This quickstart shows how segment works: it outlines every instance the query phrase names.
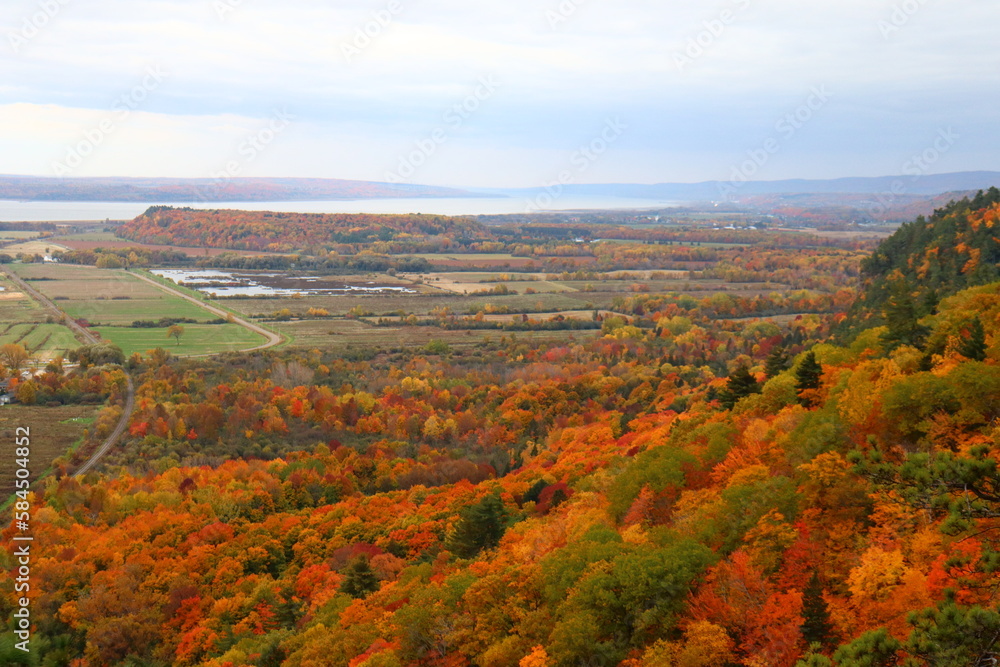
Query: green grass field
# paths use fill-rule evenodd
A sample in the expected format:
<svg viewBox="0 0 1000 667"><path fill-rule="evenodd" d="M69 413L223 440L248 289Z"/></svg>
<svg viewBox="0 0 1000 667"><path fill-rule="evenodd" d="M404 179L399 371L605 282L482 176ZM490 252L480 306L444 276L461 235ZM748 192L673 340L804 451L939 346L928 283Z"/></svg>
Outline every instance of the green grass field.
<svg viewBox="0 0 1000 667"><path fill-rule="evenodd" d="M32 330L37 324L29 322L15 322L5 324L0 327L0 344L14 343L18 342Z"/></svg>
<svg viewBox="0 0 1000 667"><path fill-rule="evenodd" d="M75 241L102 242L121 241L123 240L115 236L113 232L87 232L84 233L64 235L52 238L57 242L62 241Z"/></svg>
<svg viewBox="0 0 1000 667"><path fill-rule="evenodd" d="M106 325L128 325L137 320L157 320L163 317L176 318L186 318L204 321L217 317L197 305L171 296L163 292L156 291L150 298L135 298L127 300L89 300L79 299L55 301L66 313L75 318L84 318L91 322Z"/></svg>
<svg viewBox="0 0 1000 667"><path fill-rule="evenodd" d="M482 254L470 253L437 253L435 254L409 254L400 256L426 259L431 261L438 260L452 260L473 262L492 261L501 261L519 259L526 259L524 258L517 258L510 254L492 254L486 253Z"/></svg>
<svg viewBox="0 0 1000 667"><path fill-rule="evenodd" d="M78 347L80 344L68 328L60 324L40 324L20 342L39 359L48 359L66 355L67 351Z"/></svg>
<svg viewBox="0 0 1000 667"><path fill-rule="evenodd" d="M65 355L68 350L78 347L79 343L68 328L60 324L38 323L14 323L6 325L0 324L0 344L18 343L24 346L32 355L41 360L46 360Z"/></svg>
<svg viewBox="0 0 1000 667"><path fill-rule="evenodd" d="M134 352L144 353L151 349L161 347L175 355L198 355L246 349L265 343L265 338L237 324L208 325L204 324L183 324L184 333L179 340L167 337L167 330L163 328L97 327L93 329L104 338L119 346L127 357Z"/></svg>
<svg viewBox="0 0 1000 667"><path fill-rule="evenodd" d="M408 326L376 327L355 320L333 319L329 320L312 320L282 323L279 328L282 333L294 336L293 345L297 347L341 350L349 348L362 348L368 346L392 348L399 347L421 347L432 341L441 340L454 347L465 347L480 343L486 336L496 341L502 336L510 336L511 332L495 331L445 330L432 326ZM571 340L580 341L590 340L599 335L598 331L537 331L515 332L518 339L564 343Z"/></svg>
<svg viewBox="0 0 1000 667"><path fill-rule="evenodd" d="M5 240L10 240L15 239L20 240L38 238L41 234L41 232L33 231L0 231L0 241Z"/></svg>
<svg viewBox="0 0 1000 667"><path fill-rule="evenodd" d="M47 322L52 317L51 313L23 294L4 277L0 277L0 286L5 287L0 293L0 344L19 343L23 345L41 362L60 356L65 356L66 351L80 346L71 330L61 324Z"/></svg>
<svg viewBox="0 0 1000 667"><path fill-rule="evenodd" d="M205 323L219 317L199 306L142 281L126 271L63 265L32 265L14 265L20 275L71 317L86 319L94 325L94 330L104 338L121 347L126 354L162 347L178 355L198 355L251 348L266 342L264 337L235 324L212 325ZM132 328L127 326L137 320L158 320L163 317L193 319L200 322L183 324L185 331L179 342L166 337L166 328ZM51 338L45 346L62 344Z"/></svg>

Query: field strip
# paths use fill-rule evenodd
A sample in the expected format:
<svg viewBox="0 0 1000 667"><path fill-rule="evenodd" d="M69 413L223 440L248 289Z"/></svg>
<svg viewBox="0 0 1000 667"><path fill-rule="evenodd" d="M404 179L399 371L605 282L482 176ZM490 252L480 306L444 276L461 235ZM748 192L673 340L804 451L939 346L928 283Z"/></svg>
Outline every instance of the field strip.
<svg viewBox="0 0 1000 667"><path fill-rule="evenodd" d="M130 273L131 275L152 285L160 290L195 304L219 317L225 318L232 317L233 322L263 336L267 339L266 343L243 351L251 351L270 348L283 342L283 337L218 308L213 307L193 297L189 296L137 273ZM125 431L135 403L134 385L131 378L126 374L128 389L121 419L114 430L83 465L74 473L80 476L91 470L118 441ZM5 267L0 267L1 271L20 289L27 295L57 315L87 344L100 344L99 339L64 314L53 302L33 288L17 275Z"/></svg>
<svg viewBox="0 0 1000 667"><path fill-rule="evenodd" d="M77 470L76 474L83 474L92 468L109 449L115 445L125 429L134 407L135 397L134 386L131 378L126 372L126 378L128 389L121 419L114 430L93 455ZM49 300L30 286L18 276L3 266L3 271L13 283L17 285L26 293L44 306L57 314L78 334L89 344L99 344L99 340L95 336L79 325L60 310Z"/></svg>
<svg viewBox="0 0 1000 667"><path fill-rule="evenodd" d="M78 324L61 310L50 300L32 287L12 271L4 267L0 268L8 278L26 294L44 307L52 311L56 316L70 328L79 339L87 344L98 344L100 341L94 335Z"/></svg>
<svg viewBox="0 0 1000 667"><path fill-rule="evenodd" d="M243 351L252 351L270 348L283 342L283 337L246 321L233 315L227 311L210 306L199 300L137 273L130 272L131 275L152 285L163 291L191 302L216 315L223 318L232 317L232 321L256 333L262 334L268 339L267 343ZM92 469L117 442L123 434L134 407L135 399L134 386L131 377L126 374L126 378L128 385L128 391L122 417L115 429L87 461L74 474L81 475ZM199 356L213 356L211 355L195 355Z"/></svg>
<svg viewBox="0 0 1000 667"><path fill-rule="evenodd" d="M46 248L50 251L57 250L68 252L72 248L44 239L24 239L9 243L3 244L3 250L8 253L46 254Z"/></svg>
<svg viewBox="0 0 1000 667"><path fill-rule="evenodd" d="M154 286L163 291L197 305L223 319L232 318L232 322L240 325L255 333L261 334L267 338L268 342L258 346L240 351L245 352L263 350L280 344L284 341L282 336L245 320L228 311L211 306L196 298L157 282L139 273L129 272L133 276ZM210 355L192 355L196 356L212 356Z"/></svg>

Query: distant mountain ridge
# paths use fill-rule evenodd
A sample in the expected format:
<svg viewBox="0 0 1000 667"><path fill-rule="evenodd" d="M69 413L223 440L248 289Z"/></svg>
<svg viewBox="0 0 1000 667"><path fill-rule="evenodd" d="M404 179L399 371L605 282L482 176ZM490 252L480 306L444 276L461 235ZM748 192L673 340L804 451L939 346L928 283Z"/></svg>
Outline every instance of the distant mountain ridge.
<svg viewBox="0 0 1000 667"><path fill-rule="evenodd" d="M569 184L547 188L485 189L479 191L512 196L529 196L546 192L559 187L562 195L644 198L683 201L717 201L727 197L736 199L749 196L779 194L831 194L835 193L883 195L887 198L905 195L935 195L953 191L976 191L1000 184L1000 171L971 171L941 174L870 177L849 177L833 179L793 179L769 181L748 181L738 185L728 181L708 181L696 183L622 184Z"/></svg>
<svg viewBox="0 0 1000 667"><path fill-rule="evenodd" d="M24 201L76 201L184 203L193 202L225 202L312 201L411 198L451 198L480 197L484 195L454 188L333 179L305 178L231 178L221 179L97 177L93 178L62 178L0 175L0 199Z"/></svg>
<svg viewBox="0 0 1000 667"><path fill-rule="evenodd" d="M313 201L420 198L534 197L538 195L615 197L673 202L710 202L776 195L866 195L872 197L871 205L885 208L901 204L908 198L934 196L950 192L973 192L1000 185L1000 171L971 171L918 176L850 177L823 180L795 179L768 181L750 181L736 185L727 181L708 181L696 183L623 184L571 184L532 188L463 188L322 178L142 178L120 177L64 178L9 175L0 175L0 199L24 201L87 201L156 203Z"/></svg>

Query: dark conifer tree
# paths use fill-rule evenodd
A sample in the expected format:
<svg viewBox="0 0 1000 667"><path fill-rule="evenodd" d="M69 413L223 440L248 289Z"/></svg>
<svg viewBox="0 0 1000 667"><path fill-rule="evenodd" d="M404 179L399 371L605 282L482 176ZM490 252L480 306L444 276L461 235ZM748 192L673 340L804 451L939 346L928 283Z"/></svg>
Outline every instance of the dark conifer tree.
<svg viewBox="0 0 1000 667"><path fill-rule="evenodd" d="M788 368L789 357L783 346L776 346L768 356L765 362L765 375L767 379L772 379Z"/></svg>
<svg viewBox="0 0 1000 667"><path fill-rule="evenodd" d="M812 403L810 399L801 397L802 392L807 390L818 389L820 386L820 380L822 373L822 367L816 359L815 353L811 351L805 355L805 356L796 370L796 389L800 396L799 402L808 408Z"/></svg>
<svg viewBox="0 0 1000 667"><path fill-rule="evenodd" d="M728 378L727 388L718 394L722 405L725 409L731 409L741 399L752 394L760 392L761 388L759 384L749 370L745 365L740 365Z"/></svg>
<svg viewBox="0 0 1000 667"><path fill-rule="evenodd" d="M959 348L959 353L968 358L977 361L983 361L986 357L986 344L984 328L978 314L973 320L969 327L969 336L963 340Z"/></svg>
<svg viewBox="0 0 1000 667"><path fill-rule="evenodd" d="M363 598L372 592L378 590L379 586L378 578L370 566L368 558L364 556L358 556L349 563L345 572L345 579L341 586L340 591L354 598Z"/></svg>
<svg viewBox="0 0 1000 667"><path fill-rule="evenodd" d="M899 281L893 288L893 292L885 308L884 316L888 330L882 336L882 341L889 352L901 346L906 345L921 348L929 330L918 322L917 307L905 281Z"/></svg>
<svg viewBox="0 0 1000 667"><path fill-rule="evenodd" d="M802 614L804 621L801 627L803 637L809 644L818 643L827 647L831 642L833 630L827 605L822 596L823 589L818 573L814 571L803 593L803 607Z"/></svg>
<svg viewBox="0 0 1000 667"><path fill-rule="evenodd" d="M484 498L479 502L466 508L462 511L454 532L447 544L447 549L461 558L473 558L482 550L497 546L506 529L506 511L498 495L493 494Z"/></svg>

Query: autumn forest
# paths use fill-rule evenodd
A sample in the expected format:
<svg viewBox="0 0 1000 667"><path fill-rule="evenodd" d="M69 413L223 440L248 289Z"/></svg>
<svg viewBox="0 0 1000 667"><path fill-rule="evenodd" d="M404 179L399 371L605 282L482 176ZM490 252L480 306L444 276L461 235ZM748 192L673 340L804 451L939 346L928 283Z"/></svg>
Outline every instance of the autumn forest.
<svg viewBox="0 0 1000 667"><path fill-rule="evenodd" d="M44 412L86 406L94 415L76 446L33 463L31 603L34 650L27 659L4 634L0 664L97 666L316 667L840 667L986 665L1000 660L1000 269L1000 191L993 188L903 225L885 240L712 225L530 222L504 225L444 216L306 215L154 207L97 242L70 244L57 257L81 276L122 276L157 269L222 272L200 297L192 278L177 286L221 311L112 318L113 295L91 310L71 311L81 296L55 285L32 256L19 257L14 270L92 337L26 379L17 373L24 361L0 356L17 408ZM223 295L243 272L292 274L331 283L327 294L280 292L253 301ZM180 354L177 346L243 323L276 332L286 342ZM15 627L16 528L4 518L0 618ZM92 469L76 474L124 419L124 433ZM162 343L126 350L122 344L151 329ZM140 307L138 286L120 298Z"/></svg>

